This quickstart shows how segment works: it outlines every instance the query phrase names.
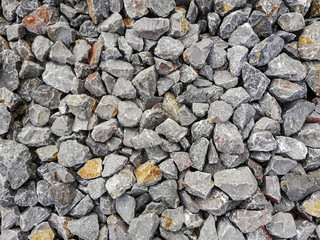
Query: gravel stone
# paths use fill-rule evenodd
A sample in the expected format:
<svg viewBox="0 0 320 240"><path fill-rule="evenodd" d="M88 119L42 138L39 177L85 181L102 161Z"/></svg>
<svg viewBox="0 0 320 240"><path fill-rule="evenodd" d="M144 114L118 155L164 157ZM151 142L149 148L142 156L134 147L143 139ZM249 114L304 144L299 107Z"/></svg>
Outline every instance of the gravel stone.
<svg viewBox="0 0 320 240"><path fill-rule="evenodd" d="M283 238L290 238L295 236L296 234L296 226L292 215L288 213L284 213L280 212L272 216L272 221L268 224L267 224L266 228L271 235L276 237Z"/></svg>

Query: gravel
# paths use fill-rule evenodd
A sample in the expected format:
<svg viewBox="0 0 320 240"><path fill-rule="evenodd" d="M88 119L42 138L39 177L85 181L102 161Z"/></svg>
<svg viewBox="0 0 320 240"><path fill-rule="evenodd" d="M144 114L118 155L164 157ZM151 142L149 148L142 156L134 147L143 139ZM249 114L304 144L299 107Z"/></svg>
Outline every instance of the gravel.
<svg viewBox="0 0 320 240"><path fill-rule="evenodd" d="M0 240L47 239L122 240L212 240L320 239L320 173L320 9L317 0L78 0L2 0L0 9Z"/></svg>

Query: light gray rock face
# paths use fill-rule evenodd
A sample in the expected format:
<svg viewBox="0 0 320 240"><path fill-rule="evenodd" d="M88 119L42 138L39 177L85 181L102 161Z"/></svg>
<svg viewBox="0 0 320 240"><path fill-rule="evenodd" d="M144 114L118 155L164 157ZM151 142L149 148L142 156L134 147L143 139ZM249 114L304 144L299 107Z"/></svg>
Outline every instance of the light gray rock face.
<svg viewBox="0 0 320 240"><path fill-rule="evenodd" d="M262 131L252 134L249 138L247 143L250 151L260 151L265 152L272 151L276 149L277 149L277 142L274 138L272 134L268 131Z"/></svg>
<svg viewBox="0 0 320 240"><path fill-rule="evenodd" d="M134 69L132 65L130 63L119 60L116 60L112 59L107 61L106 61L104 65L102 67L103 70L105 70L116 77L122 78L127 80L131 80L133 77L133 73ZM103 63L104 62L100 63L103 64Z"/></svg>
<svg viewBox="0 0 320 240"><path fill-rule="evenodd" d="M194 68L199 69L203 67L209 54L211 48L213 43L212 42L210 39L205 38L199 42L193 43L190 47L185 50L183 54L183 58L185 62L191 64Z"/></svg>
<svg viewBox="0 0 320 240"><path fill-rule="evenodd" d="M249 64L248 63L244 63L242 69L242 75L244 83L244 87L245 89L249 94L251 98L251 101L262 99L261 98L270 83L270 79L269 79L260 71Z"/></svg>
<svg viewBox="0 0 320 240"><path fill-rule="evenodd" d="M249 63L255 66L261 66L265 65L277 56L278 56L281 51L283 48L284 44L284 40L276 35L271 35L271 36L262 41L254 47L251 51L248 56Z"/></svg>
<svg viewBox="0 0 320 240"><path fill-rule="evenodd" d="M287 80L279 79L273 79L270 85L269 90L270 94L271 94L275 97L277 101L282 102L287 102L303 98L307 95L307 88L305 84L303 82L302 84L291 82ZM313 89L315 89L313 84L314 80L313 79L315 78L311 77L310 69L309 72L306 78L306 80L309 86Z"/></svg>
<svg viewBox="0 0 320 240"><path fill-rule="evenodd" d="M216 147L218 151L225 153L232 154L239 154L244 152L244 144L241 136L236 126L229 122L224 122L226 123L217 123L214 129L214 134L213 138L215 146Z"/></svg>
<svg viewBox="0 0 320 240"><path fill-rule="evenodd" d="M159 225L160 221L159 217L154 213L148 213L141 215L138 217L133 219L128 230L129 235L134 239L138 239L145 240L152 239Z"/></svg>
<svg viewBox="0 0 320 240"><path fill-rule="evenodd" d="M278 146L277 150L274 152L285 155L295 160L301 160L305 159L308 152L308 150L306 146L301 142L293 138L281 136L277 136L276 139Z"/></svg>
<svg viewBox="0 0 320 240"><path fill-rule="evenodd" d="M179 142L187 133L188 129L184 127L181 126L173 120L169 118L162 123L155 129L156 133L163 135L170 141L173 142Z"/></svg>
<svg viewBox="0 0 320 240"><path fill-rule="evenodd" d="M244 62L248 61L247 60L248 51L249 51L246 47L242 46L235 46L233 47L228 49L227 52L227 57L229 61L230 66L230 70L231 74L235 76L239 76L241 73L241 72Z"/></svg>
<svg viewBox="0 0 320 240"><path fill-rule="evenodd" d="M170 26L170 22L169 19L157 18L151 18L143 17L135 22L132 27L133 31L139 36L146 39L154 40L158 40L162 35L168 31Z"/></svg>
<svg viewBox="0 0 320 240"><path fill-rule="evenodd" d="M245 240L245 238L240 230L233 225L226 217L224 217L220 219L217 226L218 239L225 240L230 239L234 237L237 239L241 240Z"/></svg>
<svg viewBox="0 0 320 240"><path fill-rule="evenodd" d="M120 102L118 106L118 112L117 117L120 124L125 127L132 127L137 126L141 118L142 112L140 108L134 103L130 101L126 101L124 102Z"/></svg>
<svg viewBox="0 0 320 240"><path fill-rule="evenodd" d="M58 162L63 166L67 167L71 167L85 163L88 159L89 160L92 156L90 152L90 149L86 146L77 142L76 140L68 140L66 141L61 143L58 154Z"/></svg>
<svg viewBox="0 0 320 240"><path fill-rule="evenodd" d="M244 233L248 233L253 231L260 227L265 225L269 223L272 219L270 211L266 209L266 210L259 211L255 210L245 210L239 209L231 212L229 219ZM244 219L248 219L245 222Z"/></svg>
<svg viewBox="0 0 320 240"><path fill-rule="evenodd" d="M34 126L31 124L26 124L20 131L17 136L17 140L21 143L22 143L30 147L37 147L49 145L53 141L50 129L49 127L38 127Z"/></svg>
<svg viewBox="0 0 320 240"><path fill-rule="evenodd" d="M292 12L294 13L285 13L280 16L277 21L277 22L284 31L289 32L293 32L298 31L304 28L305 26L305 22L302 14L297 12Z"/></svg>
<svg viewBox="0 0 320 240"><path fill-rule="evenodd" d="M110 120L99 124L96 126L94 128L91 134L92 138L97 142L105 142L109 140L116 131L118 128L118 123L116 119L110 119Z"/></svg>
<svg viewBox="0 0 320 240"><path fill-rule="evenodd" d="M7 106L5 104L1 103L0 104L0 122L2 123L0 127L0 135L7 133L9 129L11 122L12 118L11 113L7 110Z"/></svg>
<svg viewBox="0 0 320 240"><path fill-rule="evenodd" d="M2 63L0 69L0 87L6 87L9 91L13 91L17 89L19 85L18 73L16 64L19 62L19 56L17 55L11 50L5 49L7 50L3 50L0 54L0 58Z"/></svg>
<svg viewBox="0 0 320 240"><path fill-rule="evenodd" d="M105 186L108 192L113 199L115 199L122 195L125 191L131 188L132 186L136 181L136 179L134 175L130 170L126 169L124 169L107 180Z"/></svg>
<svg viewBox="0 0 320 240"><path fill-rule="evenodd" d="M73 221L68 222L67 227L70 232L75 235L85 240L95 239L98 237L99 231L98 217L97 214L93 213Z"/></svg>
<svg viewBox="0 0 320 240"><path fill-rule="evenodd" d="M126 12L130 18L134 18L134 19L143 17L144 15L148 14L149 11L147 7L146 6L145 2L141 0L136 1L132 0L124 0L123 3L124 3L124 7L126 11Z"/></svg>
<svg viewBox="0 0 320 240"><path fill-rule="evenodd" d="M143 70L136 75L132 81L133 86L137 89L138 94L141 98L146 99L153 97L155 95L157 82L158 76L156 70L154 66L152 66L148 68L144 70Z"/></svg>
<svg viewBox="0 0 320 240"><path fill-rule="evenodd" d="M214 175L215 185L219 188L225 192L234 200L243 200L248 198L256 191L257 187L257 181L248 167L243 167L236 169L228 169L216 172Z"/></svg>
<svg viewBox="0 0 320 240"><path fill-rule="evenodd" d="M19 222L20 224L20 228L24 231L28 231L32 229L35 226L48 218L49 218L51 211L47 208L40 207L36 206L37 207L31 207L27 209L23 212L21 213Z"/></svg>
<svg viewBox="0 0 320 240"><path fill-rule="evenodd" d="M184 182L186 186L186 191L192 195L197 196L201 198L206 198L209 194L214 184L211 178L211 174L198 171L194 172L188 171L185 176L184 178Z"/></svg>
<svg viewBox="0 0 320 240"><path fill-rule="evenodd" d="M314 23L304 28L303 32L300 36L299 40L298 49L300 55L302 59L307 60L320 60L319 41L319 28L320 24L317 22Z"/></svg>
<svg viewBox="0 0 320 240"><path fill-rule="evenodd" d="M223 101L215 101L211 103L210 106L208 113L208 119L210 123L221 123L225 122L229 120L233 113L233 109L232 106L227 103Z"/></svg>
<svg viewBox="0 0 320 240"><path fill-rule="evenodd" d="M284 135L289 136L298 132L302 127L304 123L307 116L314 110L315 106L314 104L309 102L305 100L300 99L289 103L285 106L283 116L283 121Z"/></svg>
<svg viewBox="0 0 320 240"><path fill-rule="evenodd" d="M45 70L42 75L43 81L47 84L65 93L67 93L71 91L71 87L72 87L75 76L72 70L69 66L65 65L60 65L53 62L50 62L46 64L46 66Z"/></svg>
<svg viewBox="0 0 320 240"><path fill-rule="evenodd" d="M141 133L131 139L131 142L132 146L136 149L148 148L153 147L160 145L163 141L156 132L152 131L153 130L144 129Z"/></svg>
<svg viewBox="0 0 320 240"><path fill-rule="evenodd" d="M306 68L301 62L291 58L287 55L287 54L283 53L277 57L272 60L268 63L268 69L265 73L267 76L275 78L276 77L289 80L292 81L299 81L303 80L306 76L307 72Z"/></svg>
<svg viewBox="0 0 320 240"><path fill-rule="evenodd" d="M297 139L306 145L306 146L314 148L319 148L320 144L319 137L319 132L318 132L320 128L319 124L313 123L307 123L309 124L305 124L304 126L298 134Z"/></svg>
<svg viewBox="0 0 320 240"><path fill-rule="evenodd" d="M123 195L116 199L116 205L115 203L116 209L117 211L120 216L126 223L130 224L135 214L136 201L132 196L125 194L123 194Z"/></svg>
<svg viewBox="0 0 320 240"><path fill-rule="evenodd" d="M284 213L280 212L272 216L272 220L271 221L266 227L267 231L273 236L280 238L290 238L295 236L296 234L296 226L292 215L288 213Z"/></svg>
<svg viewBox="0 0 320 240"><path fill-rule="evenodd" d="M238 46L240 45L245 47L250 48L254 47L260 41L258 36L256 35L251 26L249 23L245 23L237 28L230 36L228 41L229 45L234 46Z"/></svg>
<svg viewBox="0 0 320 240"><path fill-rule="evenodd" d="M125 165L127 163L128 159L127 157L115 154L112 153L112 154L107 155L104 159L103 163L104 165L104 169L101 175L104 177L109 177L111 176L122 169Z"/></svg>
<svg viewBox="0 0 320 240"><path fill-rule="evenodd" d="M178 40L176 40L170 37L166 37L164 36L159 39L157 46L155 49L155 55L161 58L168 60L175 60L183 53L184 47L182 43Z"/></svg>
<svg viewBox="0 0 320 240"><path fill-rule="evenodd" d="M209 142L210 141L203 137L194 142L191 146L189 150L189 154L191 163L192 163L192 167L197 169L201 171L203 168L206 162L207 150L208 150Z"/></svg>

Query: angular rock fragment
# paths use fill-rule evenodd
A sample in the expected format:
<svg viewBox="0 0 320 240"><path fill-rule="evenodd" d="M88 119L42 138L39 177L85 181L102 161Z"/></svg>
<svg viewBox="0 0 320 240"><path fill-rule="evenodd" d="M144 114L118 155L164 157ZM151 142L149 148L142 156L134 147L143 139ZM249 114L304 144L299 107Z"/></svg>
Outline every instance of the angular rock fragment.
<svg viewBox="0 0 320 240"><path fill-rule="evenodd" d="M99 231L98 217L97 214L93 213L79 219L68 222L67 227L70 232L75 235L85 240L95 239L98 237Z"/></svg>
<svg viewBox="0 0 320 240"><path fill-rule="evenodd" d="M241 231L236 228L226 217L222 217L218 223L217 227L218 239L225 240L232 238L237 238L235 239L243 240L245 239Z"/></svg>
<svg viewBox="0 0 320 240"><path fill-rule="evenodd" d="M284 213L280 212L272 216L272 218L271 222L266 225L266 228L269 233L273 236L280 238L290 238L295 236L296 234L296 226L293 217L290 213Z"/></svg>
<svg viewBox="0 0 320 240"><path fill-rule="evenodd" d="M229 122L223 122L225 123L220 123L216 124L214 131L214 138L213 136L214 143L218 151L225 153L232 154L239 154L244 152L244 144L242 140L242 138L236 126Z"/></svg>
<svg viewBox="0 0 320 240"><path fill-rule="evenodd" d="M0 66L0 88L4 87L8 89L9 91L13 91L17 89L19 85L18 73L16 64L19 62L19 56L15 54L12 50L3 50L0 54L1 65Z"/></svg>
<svg viewBox="0 0 320 240"><path fill-rule="evenodd" d="M192 65L194 68L199 69L203 67L208 56L213 43L212 42L210 39L205 38L199 42L197 42L193 44L188 48L184 51L183 56L184 61Z"/></svg>
<svg viewBox="0 0 320 240"><path fill-rule="evenodd" d="M78 94L74 95L70 95L67 99L67 106L69 107L69 111L79 118L85 120L87 120L92 114L96 105L96 101L92 98L85 94Z"/></svg>
<svg viewBox="0 0 320 240"><path fill-rule="evenodd" d="M136 178L135 177L131 171L127 169L124 169L107 180L105 186L108 192L113 199L115 199L123 194L126 190L130 189L135 182L136 182Z"/></svg>
<svg viewBox="0 0 320 240"><path fill-rule="evenodd" d="M202 137L194 142L191 146L189 150L189 154L191 163L192 163L192 167L197 169L201 171L203 168L206 162L207 150L209 145L209 141L206 138Z"/></svg>
<svg viewBox="0 0 320 240"><path fill-rule="evenodd" d="M148 14L149 11L146 5L145 1L141 0L136 1L134 0L124 0L123 3L124 3L124 7L126 12L130 18L134 18L134 19L143 17L144 15Z"/></svg>
<svg viewBox="0 0 320 240"><path fill-rule="evenodd" d="M189 29L189 24L186 18L185 19L185 14L184 9L180 11L179 8L176 8L176 13L172 14L170 18L170 28L169 32L170 36L174 37L175 38L180 38L185 37Z"/></svg>
<svg viewBox="0 0 320 240"><path fill-rule="evenodd" d="M211 123L220 123L228 121L230 117L231 117L233 113L233 109L232 106L227 103L223 101L214 101L214 102L210 104L210 107L208 113L208 121Z"/></svg>
<svg viewBox="0 0 320 240"><path fill-rule="evenodd" d="M160 145L163 141L155 131L144 129L141 133L136 136L132 138L131 137L131 142L132 146L136 149L148 148Z"/></svg>
<svg viewBox="0 0 320 240"><path fill-rule="evenodd" d="M273 79L269 87L269 92L280 102L287 102L299 99L301 98L305 98L306 94L307 94L307 89L305 84L302 84L291 82L287 80L277 79ZM311 84L308 80L308 79L312 79L307 77L311 75L307 75L307 76L306 80L310 87L313 88Z"/></svg>
<svg viewBox="0 0 320 240"><path fill-rule="evenodd" d="M276 155L272 157L268 163L267 167L265 169L265 174L270 175L283 175L287 174L290 170L294 169L297 165L297 162L289 158L282 157L277 155Z"/></svg>
<svg viewBox="0 0 320 240"><path fill-rule="evenodd" d="M287 54L283 53L277 57L272 60L268 63L268 70L264 73L268 76L273 77L278 77L284 79L286 79L292 81L300 81L304 79L306 77L307 71L304 65L300 62L294 59L290 58Z"/></svg>
<svg viewBox="0 0 320 240"><path fill-rule="evenodd" d="M236 87L238 88L233 88L229 89L222 95L220 99L231 105L234 108L238 107L241 103L244 103L249 101L250 99L250 95L246 92L244 88L240 87Z"/></svg>
<svg viewBox="0 0 320 240"><path fill-rule="evenodd" d="M175 209L168 209L163 212L161 216L161 220L160 224L165 230L172 231L179 231L181 228L184 222L184 217L183 208L182 206Z"/></svg>
<svg viewBox="0 0 320 240"><path fill-rule="evenodd" d="M137 34L137 35L146 39L154 40L158 40L161 36L169 30L169 28L170 24L169 19L157 18L150 18L144 17L136 21L132 26L133 31Z"/></svg>
<svg viewBox="0 0 320 240"><path fill-rule="evenodd" d="M7 106L5 104L1 103L0 104L0 122L2 123L0 127L0 135L7 133L9 129L11 123L12 117L11 113L7 110Z"/></svg>
<svg viewBox="0 0 320 240"><path fill-rule="evenodd" d="M211 174L198 171L194 172L188 171L185 176L184 179L184 183L186 187L186 191L191 194L202 198L206 198L209 194L213 186L213 182L211 178Z"/></svg>
<svg viewBox="0 0 320 240"><path fill-rule="evenodd" d="M219 188L225 192L234 200L243 200L249 197L256 191L257 187L257 181L248 167L243 167L236 169L228 169L216 172L214 175L215 185Z"/></svg>
<svg viewBox="0 0 320 240"><path fill-rule="evenodd" d="M37 147L49 145L53 141L52 137L51 132L49 127L38 127L34 126L31 124L26 124L20 131L17 137L17 140L22 143L28 146L33 147Z"/></svg>
<svg viewBox="0 0 320 240"><path fill-rule="evenodd" d="M37 207L31 207L27 209L23 212L21 213L19 222L20 226L23 231L28 231L32 229L33 227L42 222L48 218L49 218L51 211L47 208L40 207L36 206Z"/></svg>
<svg viewBox="0 0 320 240"><path fill-rule="evenodd" d="M56 42L56 41L60 41L66 45L67 47L75 41L76 31L70 27L67 23L63 22L58 22L54 24L49 26L47 30L48 37L53 41Z"/></svg>
<svg viewBox="0 0 320 240"><path fill-rule="evenodd" d="M95 159L88 160L85 164L77 173L79 176L85 179L90 179L95 178L100 176L102 171L102 162L101 158L93 158Z"/></svg>
<svg viewBox="0 0 320 240"><path fill-rule="evenodd" d="M250 151L261 151L266 152L275 150L277 147L277 142L269 131L261 131L263 132L258 132L251 135L248 140L247 144Z"/></svg>
<svg viewBox="0 0 320 240"><path fill-rule="evenodd" d="M175 208L178 206L179 202L179 197L177 193L177 182L174 180L166 180L161 183L156 185L149 188L149 193L151 197L154 201L161 201L167 205L168 207Z"/></svg>
<svg viewBox="0 0 320 240"><path fill-rule="evenodd" d="M89 148L86 146L79 143L75 140L68 140L66 141L61 143L58 154L58 160L60 165L67 167L71 167L84 163L91 158L91 154Z"/></svg>
<svg viewBox="0 0 320 240"><path fill-rule="evenodd" d="M169 118L162 123L155 129L156 133L163 135L170 141L175 142L179 142L187 133L187 128L181 126L173 120Z"/></svg>
<svg viewBox="0 0 320 240"><path fill-rule="evenodd" d="M300 35L299 39L298 50L300 55L302 59L307 60L320 60L320 54L318 45L319 43L319 35L318 35L320 23L316 22L304 28L303 33Z"/></svg>
<svg viewBox="0 0 320 240"><path fill-rule="evenodd" d="M255 46L251 51L248 56L249 63L255 66L261 66L265 65L269 62L274 58L279 55L284 45L284 40L276 35L271 35L271 36L267 38Z"/></svg>
<svg viewBox="0 0 320 240"><path fill-rule="evenodd" d="M303 201L302 206L302 208L304 211L312 216L317 217L319 217L320 213L319 210L318 203L320 199L320 192L318 191L310 195L307 199Z"/></svg>
<svg viewBox="0 0 320 240"><path fill-rule="evenodd" d="M152 239L159 225L160 221L159 217L154 213L148 213L141 215L138 217L133 219L128 230L129 235L134 239L139 239L143 240Z"/></svg>
<svg viewBox="0 0 320 240"><path fill-rule="evenodd" d="M123 194L123 195L116 199L116 203L115 206L117 211L120 216L126 223L130 224L130 223L134 217L135 211L136 203L135 199L131 196L126 194Z"/></svg>

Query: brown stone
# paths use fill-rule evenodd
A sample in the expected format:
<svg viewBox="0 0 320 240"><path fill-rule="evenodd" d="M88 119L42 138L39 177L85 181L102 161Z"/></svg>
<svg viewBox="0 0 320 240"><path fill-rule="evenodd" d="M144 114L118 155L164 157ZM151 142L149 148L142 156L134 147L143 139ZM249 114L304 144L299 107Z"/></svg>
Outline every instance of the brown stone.
<svg viewBox="0 0 320 240"><path fill-rule="evenodd" d="M102 159L100 158L96 158L88 161L86 163L78 172L78 175L83 178L85 179L89 179L98 177L101 175L102 169Z"/></svg>
<svg viewBox="0 0 320 240"><path fill-rule="evenodd" d="M140 184L149 186L152 185L161 180L162 176L162 172L156 165L155 167L155 162L150 160L140 165L137 168L134 173L136 177L138 183Z"/></svg>
<svg viewBox="0 0 320 240"><path fill-rule="evenodd" d="M47 30L47 26L56 23L59 19L59 13L57 9L55 8L56 7L43 5L29 14L29 15L23 18L22 22L27 29L27 30L36 34L45 34Z"/></svg>

